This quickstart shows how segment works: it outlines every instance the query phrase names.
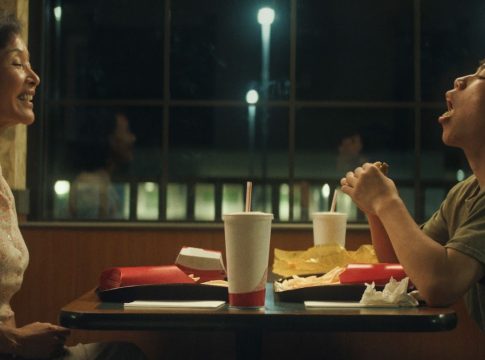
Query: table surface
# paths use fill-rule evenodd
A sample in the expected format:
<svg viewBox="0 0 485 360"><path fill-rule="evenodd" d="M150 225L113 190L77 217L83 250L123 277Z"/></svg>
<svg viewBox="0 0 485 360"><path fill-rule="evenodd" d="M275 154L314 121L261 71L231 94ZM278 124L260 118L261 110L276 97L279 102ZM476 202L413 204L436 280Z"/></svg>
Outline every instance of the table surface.
<svg viewBox="0 0 485 360"><path fill-rule="evenodd" d="M275 302L272 284L268 284L266 292L266 305L264 309L241 310L232 308L227 305L217 309L168 309L124 310L121 303L100 302L93 289L60 309L60 324L70 328L100 330L167 330L172 329L245 331L250 329L288 331L387 331L391 332L410 331L414 332L451 330L456 327L457 315L453 309L424 307L410 308L342 308L306 309L303 303Z"/></svg>

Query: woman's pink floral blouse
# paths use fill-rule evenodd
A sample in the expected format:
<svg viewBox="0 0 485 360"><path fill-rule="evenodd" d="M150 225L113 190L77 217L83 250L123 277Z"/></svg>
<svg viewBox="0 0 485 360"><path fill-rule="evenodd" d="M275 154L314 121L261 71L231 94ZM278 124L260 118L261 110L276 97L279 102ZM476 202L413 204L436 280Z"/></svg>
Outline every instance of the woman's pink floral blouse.
<svg viewBox="0 0 485 360"><path fill-rule="evenodd" d="M13 295L20 289L23 279L23 275L29 260L29 256L27 248L19 229L14 199L13 195L3 175L0 166L0 322L4 322L13 317L14 313L10 306L10 301Z"/></svg>

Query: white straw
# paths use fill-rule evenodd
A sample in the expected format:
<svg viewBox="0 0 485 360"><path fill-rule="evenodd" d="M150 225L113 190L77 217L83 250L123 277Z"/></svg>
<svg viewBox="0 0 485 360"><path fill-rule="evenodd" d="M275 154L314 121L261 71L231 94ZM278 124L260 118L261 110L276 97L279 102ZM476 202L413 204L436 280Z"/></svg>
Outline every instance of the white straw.
<svg viewBox="0 0 485 360"><path fill-rule="evenodd" d="M336 208L337 192L338 194L339 190L337 187L334 191L334 192L331 205L330 210L330 212L335 212Z"/></svg>
<svg viewBox="0 0 485 360"><path fill-rule="evenodd" d="M248 181L246 185L246 199L245 210L246 212L250 212L251 210L251 202L252 186L252 182Z"/></svg>

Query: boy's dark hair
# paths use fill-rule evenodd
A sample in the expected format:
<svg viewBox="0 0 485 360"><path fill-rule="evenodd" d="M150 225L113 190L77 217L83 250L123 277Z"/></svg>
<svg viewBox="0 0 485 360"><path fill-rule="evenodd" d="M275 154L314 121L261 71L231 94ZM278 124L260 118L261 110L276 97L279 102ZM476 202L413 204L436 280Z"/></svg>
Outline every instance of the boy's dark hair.
<svg viewBox="0 0 485 360"><path fill-rule="evenodd" d="M14 35L18 35L21 33L22 27L20 22L15 15L7 12L2 11L0 14L0 49L4 49L7 45Z"/></svg>

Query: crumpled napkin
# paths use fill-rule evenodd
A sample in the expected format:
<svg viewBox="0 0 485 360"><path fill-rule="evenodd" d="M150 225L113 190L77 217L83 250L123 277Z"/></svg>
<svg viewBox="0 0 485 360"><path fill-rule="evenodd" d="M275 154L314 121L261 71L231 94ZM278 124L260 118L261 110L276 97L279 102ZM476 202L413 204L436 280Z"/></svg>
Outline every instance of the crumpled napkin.
<svg viewBox="0 0 485 360"><path fill-rule="evenodd" d="M408 277L398 281L391 277L389 282L384 287L383 291L376 291L374 281L371 285L366 283L366 287L359 304L366 305L398 306L407 307L414 307L419 305L418 301L412 295L407 293L409 281Z"/></svg>

